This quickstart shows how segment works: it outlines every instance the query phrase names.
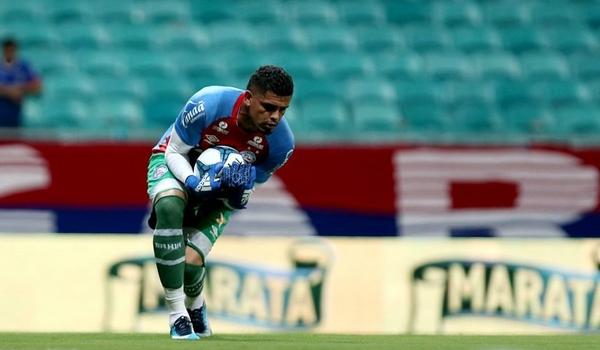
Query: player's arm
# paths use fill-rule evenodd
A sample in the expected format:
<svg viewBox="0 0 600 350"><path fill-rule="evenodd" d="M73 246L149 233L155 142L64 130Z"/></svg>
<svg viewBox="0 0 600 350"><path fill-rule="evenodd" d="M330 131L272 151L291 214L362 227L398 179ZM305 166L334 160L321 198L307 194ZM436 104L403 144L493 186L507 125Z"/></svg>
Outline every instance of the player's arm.
<svg viewBox="0 0 600 350"><path fill-rule="evenodd" d="M206 119L210 117L208 109L214 105L214 96L200 96L190 99L179 114L173 127L165 153L166 164L177 179L183 183L190 191L201 194L215 190L220 188L220 182L216 177L218 164L207 173L203 178L196 177L190 164L189 155L190 151L199 143L202 130L206 124Z"/></svg>

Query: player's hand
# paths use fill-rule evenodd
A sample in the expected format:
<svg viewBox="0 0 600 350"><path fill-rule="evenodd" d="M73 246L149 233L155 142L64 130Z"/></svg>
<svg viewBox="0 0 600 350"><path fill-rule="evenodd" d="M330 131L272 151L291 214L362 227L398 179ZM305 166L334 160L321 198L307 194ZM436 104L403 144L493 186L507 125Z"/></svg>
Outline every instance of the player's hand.
<svg viewBox="0 0 600 350"><path fill-rule="evenodd" d="M224 201L227 206L232 209L245 209L249 201L251 195L255 188L245 189L241 188L239 189L232 190Z"/></svg>
<svg viewBox="0 0 600 350"><path fill-rule="evenodd" d="M223 168L223 163L221 162L210 166L208 170L204 173L202 177L200 178L194 175L188 176L185 181L185 187L192 192L200 195L209 193L217 191L221 188L222 183L221 179L217 176Z"/></svg>
<svg viewBox="0 0 600 350"><path fill-rule="evenodd" d="M231 170L234 171L226 176L232 177L231 173L236 180L229 183L235 183L237 186L231 186L226 199L225 204L232 209L245 209L252 193L254 190L254 186L256 178L256 168L250 164L239 164ZM223 172L225 174L226 167ZM224 175L223 179L225 179Z"/></svg>
<svg viewBox="0 0 600 350"><path fill-rule="evenodd" d="M256 168L251 164L232 163L229 167L223 168L221 179L223 186L235 189L250 189L254 187L254 183L256 178Z"/></svg>

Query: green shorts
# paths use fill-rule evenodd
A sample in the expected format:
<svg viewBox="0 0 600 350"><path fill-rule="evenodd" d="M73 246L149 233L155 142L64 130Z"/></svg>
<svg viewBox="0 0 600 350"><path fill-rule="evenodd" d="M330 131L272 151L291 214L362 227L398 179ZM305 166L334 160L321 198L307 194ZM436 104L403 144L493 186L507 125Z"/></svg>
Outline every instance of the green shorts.
<svg viewBox="0 0 600 350"><path fill-rule="evenodd" d="M183 232L186 239L186 244L198 252L204 259L208 254L214 245L216 241L222 234L225 226L229 220L232 210L226 207L221 200L197 201L192 199L187 201L184 215ZM155 153L150 157L147 176L147 192L151 201L153 202L157 194L167 190L176 189L186 192L182 183L178 181L168 168L166 164L164 153ZM154 229L156 221L155 213L153 208L148 224Z"/></svg>

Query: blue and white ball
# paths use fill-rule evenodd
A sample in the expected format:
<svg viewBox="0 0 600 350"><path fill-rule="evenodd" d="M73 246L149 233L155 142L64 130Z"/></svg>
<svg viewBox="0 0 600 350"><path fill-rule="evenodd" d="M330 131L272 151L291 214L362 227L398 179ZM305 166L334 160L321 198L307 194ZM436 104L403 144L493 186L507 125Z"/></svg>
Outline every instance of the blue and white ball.
<svg viewBox="0 0 600 350"><path fill-rule="evenodd" d="M236 162L241 164L245 163L244 159L240 153L234 148L226 146L215 146L215 147L204 150L197 159L194 166L194 175L201 179L204 177L210 166L220 162L224 162L224 168L230 166ZM220 172L217 176L218 179L221 174Z"/></svg>

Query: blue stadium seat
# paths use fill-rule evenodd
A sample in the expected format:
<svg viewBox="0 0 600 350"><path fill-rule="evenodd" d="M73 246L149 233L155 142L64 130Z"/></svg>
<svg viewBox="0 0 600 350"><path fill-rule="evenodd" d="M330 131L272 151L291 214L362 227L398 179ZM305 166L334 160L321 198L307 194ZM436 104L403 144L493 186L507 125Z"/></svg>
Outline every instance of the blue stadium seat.
<svg viewBox="0 0 600 350"><path fill-rule="evenodd" d="M529 20L525 6L519 6L516 2L502 1L498 2L490 2L483 4L482 9L484 20L489 23L500 28L518 25L525 23Z"/></svg>
<svg viewBox="0 0 600 350"><path fill-rule="evenodd" d="M531 21L535 26L539 28L541 27L546 28L570 26L575 20L572 11L572 5L567 2L563 2L562 4L554 4L554 6L548 6L548 3L540 2L533 4L529 9Z"/></svg>
<svg viewBox="0 0 600 350"><path fill-rule="evenodd" d="M448 81L443 84L443 95L442 97L449 110L455 109L462 106L467 106L487 104L492 104L493 98L493 94L489 85L480 81L472 80L468 80L464 81Z"/></svg>
<svg viewBox="0 0 600 350"><path fill-rule="evenodd" d="M589 54L595 52L598 48L598 42L592 33L586 28L579 26L573 26L571 27L560 27L547 29L541 32L541 34L548 46L556 50L568 55L583 53L584 54Z"/></svg>
<svg viewBox="0 0 600 350"><path fill-rule="evenodd" d="M371 77L369 78L359 79L348 82L345 87L345 98L349 101L356 101L360 103L372 102L385 104L394 102L396 97L396 93L393 85L385 79L380 77Z"/></svg>
<svg viewBox="0 0 600 350"><path fill-rule="evenodd" d="M419 25L417 26L410 26L402 30L407 46L414 51L421 53L433 51L440 51L448 47L449 41L446 30L436 27Z"/></svg>
<svg viewBox="0 0 600 350"><path fill-rule="evenodd" d="M307 25L309 26L315 24L319 25L322 24L329 24L337 21L337 14L334 7L327 2L315 0L291 2L287 10L291 20L302 26Z"/></svg>
<svg viewBox="0 0 600 350"><path fill-rule="evenodd" d="M452 44L455 48L467 54L490 51L496 50L500 48L500 40L497 33L492 28L484 26L479 27L473 26L461 26L453 29L449 31Z"/></svg>
<svg viewBox="0 0 600 350"><path fill-rule="evenodd" d="M347 0L336 3L336 10L339 14L340 20L351 26L366 26L370 27L375 26L380 26L385 20L385 13L384 8L379 2L367 2L359 0Z"/></svg>
<svg viewBox="0 0 600 350"><path fill-rule="evenodd" d="M527 134L531 136L542 135L552 132L554 128L554 121L549 113L544 108L541 104L532 101L526 104L513 105L499 111L509 132L524 134Z"/></svg>
<svg viewBox="0 0 600 350"><path fill-rule="evenodd" d="M377 53L386 52L395 53L398 58L402 56L397 55L397 51L403 47L402 37L397 29L391 26L384 26L380 25L378 26L361 26L351 29L356 40L359 49L365 52L376 54Z"/></svg>
<svg viewBox="0 0 600 350"><path fill-rule="evenodd" d="M318 131L326 131L332 133L347 131L350 129L351 123L350 124L349 110L342 100L337 100L318 98L305 98L301 104L302 118L304 126L307 130Z"/></svg>
<svg viewBox="0 0 600 350"><path fill-rule="evenodd" d="M88 21L92 18L92 11L88 5L84 2L76 0L63 0L54 2L50 6L46 6L45 10L45 14L47 18L55 23L65 24L66 23L80 23Z"/></svg>
<svg viewBox="0 0 600 350"><path fill-rule="evenodd" d="M402 126L402 119L399 111L396 105L392 103L384 103L376 101L360 101L356 100L349 103L352 111L354 129L363 132L378 132L382 133L397 132L401 130Z"/></svg>
<svg viewBox="0 0 600 350"><path fill-rule="evenodd" d="M521 74L520 65L514 56L503 51L495 51L493 52L479 53L474 56L475 69L481 80L492 81L513 80L519 78Z"/></svg>
<svg viewBox="0 0 600 350"><path fill-rule="evenodd" d="M581 80L585 81L592 80L596 80L600 79L600 63L597 55L593 54L586 54L584 55L575 55L570 57L570 66L574 76Z"/></svg>
<svg viewBox="0 0 600 350"><path fill-rule="evenodd" d="M385 4L385 10L388 21L395 24L404 25L414 23L428 24L431 22L432 14L431 3L424 1L387 1Z"/></svg>
<svg viewBox="0 0 600 350"><path fill-rule="evenodd" d="M345 80L356 78L367 75L367 73L373 71L373 64L367 55L355 54L351 55L340 53L323 53L315 56L323 68L323 71L327 77L336 79Z"/></svg>
<svg viewBox="0 0 600 350"><path fill-rule="evenodd" d="M134 3L134 0L104 0L102 1L98 1L90 2L92 13L96 20L106 25L122 24L127 23L139 22L140 19L139 6Z"/></svg>
<svg viewBox="0 0 600 350"><path fill-rule="evenodd" d="M531 81L545 81L565 79L570 75L569 67L563 57L563 56L553 51L547 50L549 51L530 52L522 55L519 60L522 68L523 77Z"/></svg>
<svg viewBox="0 0 600 350"><path fill-rule="evenodd" d="M421 104L412 104L400 104L400 109L403 128L409 131L419 133L426 133L430 135L440 135L443 131L448 131L450 126L448 117L444 109L439 104L431 104L427 105Z"/></svg>
<svg viewBox="0 0 600 350"><path fill-rule="evenodd" d="M63 44L69 49L73 51L83 49L101 49L107 47L110 41L108 33L104 29L103 27L87 23L88 22L69 22L56 27Z"/></svg>
<svg viewBox="0 0 600 350"><path fill-rule="evenodd" d="M563 136L566 140L575 140L579 137L585 136L590 137L597 142L599 139L598 135L600 135L600 106L593 104L577 104L557 108L553 111L556 123L556 133Z"/></svg>
<svg viewBox="0 0 600 350"><path fill-rule="evenodd" d="M518 80L516 81L502 81L498 82L493 85L493 91L496 103L501 109L505 109L511 106L529 104L536 100L536 96L530 85L523 81Z"/></svg>
<svg viewBox="0 0 600 350"><path fill-rule="evenodd" d="M434 21L441 25L448 27L459 26L463 26L467 25L471 26L480 22L481 20L481 15L479 11L479 7L473 3L465 1L463 2L460 1L452 2L437 1L439 2L435 2L433 11L434 15Z"/></svg>
<svg viewBox="0 0 600 350"><path fill-rule="evenodd" d="M255 26L257 33L261 33L261 38L258 42L260 49L267 50L270 54L272 50L278 52L285 51L289 51L293 52L301 50L304 51L306 45L305 41L306 39L303 35L301 29L296 26L284 24L279 25L274 24Z"/></svg>
<svg viewBox="0 0 600 350"><path fill-rule="evenodd" d="M521 26L516 26L502 29L498 32L502 46L507 50L517 54L530 51L540 50L546 47L546 44L537 27L526 25Z"/></svg>
<svg viewBox="0 0 600 350"><path fill-rule="evenodd" d="M220 2L209 0L196 0L194 1L190 1L190 12L194 21L201 25L209 25L217 22L221 22L235 20L236 18L237 7L233 6L225 6Z"/></svg>
<svg viewBox="0 0 600 350"><path fill-rule="evenodd" d="M238 3L234 3L235 10L233 16L238 20L244 21L250 24L254 24L258 25L267 23L271 25L278 22L285 22L285 12L283 9L284 5L281 1L275 0L263 0L259 2L247 1Z"/></svg>
<svg viewBox="0 0 600 350"><path fill-rule="evenodd" d="M399 81L394 84L396 91L396 95L401 104L409 105L422 105L426 107L436 105L442 102L441 92L442 93L440 85L434 82L425 80L418 80L412 81L406 80L408 81Z"/></svg>
<svg viewBox="0 0 600 350"><path fill-rule="evenodd" d="M159 24L167 24L180 25L190 21L190 10L187 2L181 1L171 1L167 2L161 1L154 1L148 6L142 6L139 8L144 20L150 23Z"/></svg>
<svg viewBox="0 0 600 350"><path fill-rule="evenodd" d="M467 56L455 51L442 51L438 52L433 52L425 56L424 61L426 71L430 79L437 80L447 80L449 79L460 80L469 78L472 72L472 65L468 56Z"/></svg>
<svg viewBox="0 0 600 350"><path fill-rule="evenodd" d="M452 113L450 122L454 131L455 132L472 134L474 133L491 135L498 134L502 129L502 119L496 114L494 109L489 104L482 104L480 105L466 105L456 108Z"/></svg>
<svg viewBox="0 0 600 350"><path fill-rule="evenodd" d="M572 105L577 105L587 101L591 98L587 90L584 85L570 79L560 80L539 83L532 86L532 89L538 98L553 107L558 107Z"/></svg>
<svg viewBox="0 0 600 350"><path fill-rule="evenodd" d="M425 70L424 63L420 55L410 52L399 55L391 52L389 53L386 52L382 53L375 53L372 55L375 69L378 73L394 81L413 80L420 78L425 75Z"/></svg>
<svg viewBox="0 0 600 350"><path fill-rule="evenodd" d="M226 49L241 49L239 50L249 49L253 51L258 45L258 36L253 26L244 22L237 21L223 22L216 22L210 25L207 32L210 40L210 49L216 51Z"/></svg>
<svg viewBox="0 0 600 350"><path fill-rule="evenodd" d="M302 34L305 38L308 50L315 52L323 53L326 52L339 53L352 50L356 48L356 42L349 29L345 27L337 26L307 26L302 29Z"/></svg>

